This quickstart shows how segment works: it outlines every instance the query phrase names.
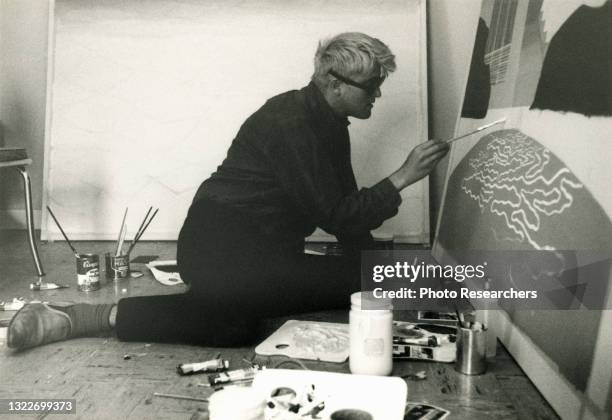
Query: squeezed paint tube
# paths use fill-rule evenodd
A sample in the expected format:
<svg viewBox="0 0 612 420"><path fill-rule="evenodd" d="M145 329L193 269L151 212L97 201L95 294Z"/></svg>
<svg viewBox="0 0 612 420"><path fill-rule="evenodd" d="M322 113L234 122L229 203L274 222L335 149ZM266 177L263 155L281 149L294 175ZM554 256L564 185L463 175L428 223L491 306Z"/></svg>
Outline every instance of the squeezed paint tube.
<svg viewBox="0 0 612 420"><path fill-rule="evenodd" d="M66 285L62 285L54 283L31 283L30 285L30 289L34 291L49 290L68 288L69 286Z"/></svg>
<svg viewBox="0 0 612 420"><path fill-rule="evenodd" d="M402 337L394 336L393 339L393 344L415 345L419 345L431 347L436 347L439 345L438 340L436 336L412 337Z"/></svg>
<svg viewBox="0 0 612 420"><path fill-rule="evenodd" d="M0 302L0 311L17 311L21 309L25 304L25 300L22 299L24 298L15 298L11 301L7 302Z"/></svg>
<svg viewBox="0 0 612 420"><path fill-rule="evenodd" d="M225 372L221 372L211 375L208 377L210 385L213 386L221 384L225 384L236 381L240 381L253 379L257 371L262 368L258 365L255 364L251 367L249 367Z"/></svg>
<svg viewBox="0 0 612 420"><path fill-rule="evenodd" d="M217 372L221 370L229 369L229 361L222 359L213 359L202 362L194 363L189 363L181 364L177 366L177 372L182 376L195 374L202 373L208 373Z"/></svg>

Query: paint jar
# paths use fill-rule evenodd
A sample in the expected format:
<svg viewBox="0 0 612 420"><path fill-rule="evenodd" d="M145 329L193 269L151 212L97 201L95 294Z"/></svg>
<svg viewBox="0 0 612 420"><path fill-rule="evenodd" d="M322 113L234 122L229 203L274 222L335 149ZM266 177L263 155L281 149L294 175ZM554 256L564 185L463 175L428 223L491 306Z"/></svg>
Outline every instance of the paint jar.
<svg viewBox="0 0 612 420"><path fill-rule="evenodd" d="M106 278L109 279L118 280L123 279L128 277L130 273L129 255L124 255L114 256L107 252L105 255L105 264Z"/></svg>
<svg viewBox="0 0 612 420"><path fill-rule="evenodd" d="M99 256L96 254L79 254L76 259L77 279L77 289L80 291L94 291L100 289L100 278L99 274L100 270Z"/></svg>
<svg viewBox="0 0 612 420"><path fill-rule="evenodd" d="M477 375L485 373L486 369L486 328L481 324L477 322L469 328L460 327L457 329L456 356L455 369L459 372L468 375Z"/></svg>
<svg viewBox="0 0 612 420"><path fill-rule="evenodd" d="M393 323L392 305L389 299L376 299L371 292L358 292L351 295L351 309L349 315L349 363L350 371L355 374L376 375L389 375L393 369L392 353L393 349L392 340L393 335L392 331Z"/></svg>

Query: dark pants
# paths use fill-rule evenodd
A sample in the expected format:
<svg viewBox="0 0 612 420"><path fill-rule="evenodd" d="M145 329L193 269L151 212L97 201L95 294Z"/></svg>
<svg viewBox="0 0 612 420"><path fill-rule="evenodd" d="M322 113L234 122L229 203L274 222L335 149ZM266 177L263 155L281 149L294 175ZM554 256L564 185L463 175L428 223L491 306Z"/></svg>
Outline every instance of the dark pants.
<svg viewBox="0 0 612 420"><path fill-rule="evenodd" d="M202 200L192 205L179 236L177 251L177 258L181 277L191 287L186 294L126 298L119 301L116 328L119 339L126 341L179 342L211 346L238 346L252 343L257 338L257 328L261 320L265 318L326 309L348 308L351 293L360 289L359 257L318 256L304 255L296 245L279 238L264 235L248 215L207 200Z"/></svg>

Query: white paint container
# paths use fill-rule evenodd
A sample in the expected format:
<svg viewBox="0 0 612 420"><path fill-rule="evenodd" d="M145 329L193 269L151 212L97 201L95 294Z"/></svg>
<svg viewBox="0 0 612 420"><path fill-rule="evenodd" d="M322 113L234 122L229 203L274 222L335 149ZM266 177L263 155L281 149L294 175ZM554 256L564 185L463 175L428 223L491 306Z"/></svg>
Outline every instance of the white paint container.
<svg viewBox="0 0 612 420"><path fill-rule="evenodd" d="M351 309L349 315L349 365L351 373L357 374L386 376L390 374L393 368L392 353L393 322L392 305L389 300L375 299L370 292L358 292L351 295Z"/></svg>

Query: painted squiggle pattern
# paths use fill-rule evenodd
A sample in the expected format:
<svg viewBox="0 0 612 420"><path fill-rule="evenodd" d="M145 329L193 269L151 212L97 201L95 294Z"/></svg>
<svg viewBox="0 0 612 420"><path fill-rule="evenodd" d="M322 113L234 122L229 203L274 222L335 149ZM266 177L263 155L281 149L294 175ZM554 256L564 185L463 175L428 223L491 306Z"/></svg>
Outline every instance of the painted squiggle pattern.
<svg viewBox="0 0 612 420"><path fill-rule="evenodd" d="M493 133L489 135L491 139L485 149L469 160L470 174L461 181L461 189L472 199L476 201L482 213L489 212L503 219L507 228L522 242L526 242L538 250L555 250L554 246L538 242L536 238L543 218L562 213L573 204L575 190L584 188L568 168L550 164L551 152L517 130L504 130L497 136Z"/></svg>

